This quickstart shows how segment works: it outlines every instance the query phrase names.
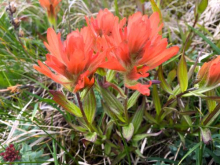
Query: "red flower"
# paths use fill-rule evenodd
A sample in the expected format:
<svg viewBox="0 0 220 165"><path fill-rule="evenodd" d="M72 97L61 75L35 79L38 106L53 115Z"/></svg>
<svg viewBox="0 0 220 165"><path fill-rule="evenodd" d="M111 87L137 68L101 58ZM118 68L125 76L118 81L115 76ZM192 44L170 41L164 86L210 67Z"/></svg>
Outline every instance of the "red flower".
<svg viewBox="0 0 220 165"><path fill-rule="evenodd" d="M114 21L114 26L112 30L112 35L110 36L106 35L105 37L108 42L111 46L113 51L107 54L108 61L104 62L101 66L102 67L115 70L122 72L124 76L125 84L128 88L133 89L140 91L143 95L149 95L150 93L148 88L151 84L151 82L146 85L141 84L137 82L138 79L147 77L149 75L146 71L153 69L169 59L178 53L179 49L177 46L167 48L168 43L166 38L162 39L162 37L159 33L161 30L163 25L160 22L160 18L158 13L154 13L148 18L145 14L144 16L139 12L129 17L127 27L123 27L125 24L125 19L124 19L116 24Z"/></svg>
<svg viewBox="0 0 220 165"><path fill-rule="evenodd" d="M46 9L49 17L54 17L55 18L56 17L57 7L61 0L39 0L41 6Z"/></svg>
<svg viewBox="0 0 220 165"><path fill-rule="evenodd" d="M62 84L66 88L71 91L76 92L84 87L93 85L94 81L93 74L102 61L103 59L102 55L98 53L94 54L94 50L92 49L93 43L93 37L91 37L90 33L88 28L84 28L80 31L75 31L67 35L67 39L63 42L61 41L61 37L60 33L56 34L52 28L49 28L47 32L47 37L48 43L45 43L46 48L49 50L50 54L47 54L46 57L47 59L44 64L40 61L38 61L39 66L35 65L34 68L43 74L54 80L56 82ZM49 67L55 72L53 72L47 67Z"/></svg>
<svg viewBox="0 0 220 165"><path fill-rule="evenodd" d="M220 83L220 56L218 56L218 57L208 62L204 63L200 70L199 69L198 76L197 76L200 86L206 86L211 87L209 86L214 86Z"/></svg>

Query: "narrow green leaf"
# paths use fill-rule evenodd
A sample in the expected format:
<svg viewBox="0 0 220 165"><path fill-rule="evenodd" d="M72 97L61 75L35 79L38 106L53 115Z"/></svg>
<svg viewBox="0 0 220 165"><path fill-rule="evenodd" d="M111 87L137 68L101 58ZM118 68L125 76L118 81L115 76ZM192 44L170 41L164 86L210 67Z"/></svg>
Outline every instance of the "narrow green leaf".
<svg viewBox="0 0 220 165"><path fill-rule="evenodd" d="M112 163L112 165L115 165L123 159L126 155L126 151L122 151L114 160Z"/></svg>
<svg viewBox="0 0 220 165"><path fill-rule="evenodd" d="M144 111L145 117L152 123L156 123L157 124L158 123L153 116L152 116L146 111Z"/></svg>
<svg viewBox="0 0 220 165"><path fill-rule="evenodd" d="M84 133L88 131L89 130L83 127L79 126L78 126L71 123L69 123L71 127L73 127L76 131L83 132Z"/></svg>
<svg viewBox="0 0 220 165"><path fill-rule="evenodd" d="M162 21L162 16L161 12L159 8L155 2L154 0L150 0L151 5L153 12L158 12L160 17L160 23L162 23L163 19Z"/></svg>
<svg viewBox="0 0 220 165"><path fill-rule="evenodd" d="M134 136L132 140L135 141L139 141L147 137L152 137L160 135L162 132L162 130L156 133L152 133L140 134Z"/></svg>
<svg viewBox="0 0 220 165"><path fill-rule="evenodd" d="M133 117L132 121L134 128L134 134L137 133L138 130L143 120L143 116L145 108L145 103L143 102L141 106L139 108L135 113Z"/></svg>
<svg viewBox="0 0 220 165"><path fill-rule="evenodd" d="M121 103L111 92L106 89L102 87L101 88L101 93L103 97L103 98L106 102L110 108L120 112L121 113L125 112L124 111L123 105Z"/></svg>
<svg viewBox="0 0 220 165"><path fill-rule="evenodd" d="M115 15L119 17L120 17L118 9L118 1L116 0L114 0L115 11Z"/></svg>
<svg viewBox="0 0 220 165"><path fill-rule="evenodd" d="M171 84L176 77L177 73L175 69L171 70L168 74L167 79L167 83L170 84Z"/></svg>
<svg viewBox="0 0 220 165"><path fill-rule="evenodd" d="M126 142L130 141L131 137L132 138L134 132L134 128L133 123L130 123L129 125L122 127L122 131L123 137L128 141Z"/></svg>
<svg viewBox="0 0 220 165"><path fill-rule="evenodd" d="M203 125L208 126L210 126L220 114L220 109L219 111L220 107L220 102L211 113L208 113L202 121Z"/></svg>
<svg viewBox="0 0 220 165"><path fill-rule="evenodd" d="M189 115L183 115L183 117L186 121L189 126L192 127L192 121Z"/></svg>
<svg viewBox="0 0 220 165"><path fill-rule="evenodd" d="M159 116L159 115L161 111L161 105L159 95L158 97L157 85L154 84L153 86L153 90L152 94L153 98L153 102L155 107L157 116Z"/></svg>
<svg viewBox="0 0 220 165"><path fill-rule="evenodd" d="M178 65L177 71L177 75L180 86L182 92L186 91L188 87L188 83L187 68L187 63L186 65L185 57L182 55Z"/></svg>
<svg viewBox="0 0 220 165"><path fill-rule="evenodd" d="M34 118L38 110L38 104L37 102L34 106L34 109L32 113L31 121L33 121Z"/></svg>
<svg viewBox="0 0 220 165"><path fill-rule="evenodd" d="M163 75L163 70L161 65L160 64L158 71L158 79L162 82L160 84L161 86L167 93L172 94L172 89L171 88L165 79Z"/></svg>
<svg viewBox="0 0 220 165"><path fill-rule="evenodd" d="M216 106L216 101L212 100L207 100L207 104L209 112L212 112ZM207 94L205 95L210 96L214 96L215 95L215 91L213 90L211 90L205 93Z"/></svg>
<svg viewBox="0 0 220 165"><path fill-rule="evenodd" d="M105 69L101 68L98 68L96 72L98 74L102 76L106 76L106 72Z"/></svg>
<svg viewBox="0 0 220 165"><path fill-rule="evenodd" d="M175 111L176 112L178 112L177 109L170 107L165 107L163 108L164 112L161 116L160 119L161 122L166 116Z"/></svg>
<svg viewBox="0 0 220 165"><path fill-rule="evenodd" d="M198 89L194 91L190 91L190 92L183 95L183 97L187 97L191 96L195 95L193 96L205 97L205 95L201 95L201 94L214 89L220 86L220 84L217 84L219 85L208 87L204 87L198 88Z"/></svg>
<svg viewBox="0 0 220 165"><path fill-rule="evenodd" d="M111 151L111 144L110 146L107 142L105 145L104 151L106 155L109 155Z"/></svg>
<svg viewBox="0 0 220 165"><path fill-rule="evenodd" d="M116 72L113 70L108 70L107 72L106 79L109 83L110 82L114 79Z"/></svg>
<svg viewBox="0 0 220 165"><path fill-rule="evenodd" d="M179 162L178 165L181 165L182 161L189 155L194 151L200 146L200 143L197 144L186 153Z"/></svg>
<svg viewBox="0 0 220 165"><path fill-rule="evenodd" d="M111 109L106 103L102 103L103 107L104 110L109 117L112 117L110 118L116 121L118 119L122 121L123 122L125 122L125 120L123 116L122 117L122 113L120 113L116 110L115 109Z"/></svg>
<svg viewBox="0 0 220 165"><path fill-rule="evenodd" d="M158 162L161 161L175 164L179 164L178 163L177 161L169 160L171 159L166 159L158 157L148 157L147 160L157 160Z"/></svg>
<svg viewBox="0 0 220 165"><path fill-rule="evenodd" d="M123 90L121 90L123 89L118 86L112 83L106 82L107 83L103 84L103 87L106 88L111 87L117 91L121 96L121 97L125 99L126 98L128 97L125 95Z"/></svg>
<svg viewBox="0 0 220 165"><path fill-rule="evenodd" d="M217 54L220 54L220 48L219 48L213 43L204 35L196 29L189 25L187 26L190 28L198 35L206 42L210 45Z"/></svg>
<svg viewBox="0 0 220 165"><path fill-rule="evenodd" d="M60 164L58 162L57 156L57 152L55 142L56 141L52 140L53 148L53 152L54 164L56 165Z"/></svg>
<svg viewBox="0 0 220 165"><path fill-rule="evenodd" d="M94 119L96 111L96 101L93 89L91 88L85 97L84 101L83 102L83 108L86 116L89 123L92 123Z"/></svg>
<svg viewBox="0 0 220 165"><path fill-rule="evenodd" d="M63 107L66 111L73 114L78 117L82 117L82 114L78 106L77 106L72 102L71 102L66 98L62 92L58 91L53 91L51 90L50 92L53 96L53 100L58 104Z"/></svg>
<svg viewBox="0 0 220 165"><path fill-rule="evenodd" d="M139 98L140 94L140 92L139 91L135 91L130 97L128 100L127 107L127 109L131 108L136 102L137 104L137 99Z"/></svg>

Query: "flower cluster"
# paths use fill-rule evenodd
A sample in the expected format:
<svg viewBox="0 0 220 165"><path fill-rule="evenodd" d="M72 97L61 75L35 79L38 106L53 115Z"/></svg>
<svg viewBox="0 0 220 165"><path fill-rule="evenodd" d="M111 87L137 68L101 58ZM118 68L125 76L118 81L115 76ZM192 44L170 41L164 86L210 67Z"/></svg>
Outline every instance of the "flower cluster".
<svg viewBox="0 0 220 165"><path fill-rule="evenodd" d="M99 12L96 18L86 18L87 26L79 30L74 31L67 35L66 40L62 42L60 33L56 34L52 28L49 28L47 32L47 37L48 43L44 43L50 53L46 55L47 60L44 65L41 61L38 61L39 66L34 66L35 69L57 82L61 84L70 91L76 92L86 87L91 87L94 83L94 74L99 67L102 68L114 70L120 72L123 77L125 86L131 89L136 90L145 95L149 95L150 93L149 87L152 85L151 81L144 83L140 83L138 80L149 76L148 71L157 67L178 53L179 49L176 45L167 49L168 45L167 39L162 37L160 33L163 26L158 13L154 13L149 17L138 12L129 17L128 21L124 17L120 22L118 17L114 16L111 12L106 9Z"/></svg>
<svg viewBox="0 0 220 165"><path fill-rule="evenodd" d="M6 149L6 151L1 153L0 152L0 156L2 156L4 161L7 162L12 162L16 160L20 160L21 158L20 154L19 156L19 151L15 149L14 145L12 144L10 144Z"/></svg>

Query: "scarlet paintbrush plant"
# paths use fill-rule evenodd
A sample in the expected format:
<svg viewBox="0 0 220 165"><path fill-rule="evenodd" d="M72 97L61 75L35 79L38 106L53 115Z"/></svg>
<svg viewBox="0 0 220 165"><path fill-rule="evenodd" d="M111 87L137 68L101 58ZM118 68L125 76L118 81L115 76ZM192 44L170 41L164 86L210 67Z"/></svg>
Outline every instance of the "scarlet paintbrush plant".
<svg viewBox="0 0 220 165"><path fill-rule="evenodd" d="M220 82L220 56L218 56L218 57L208 62L204 63L198 73L198 74L197 78L200 86L204 86L209 87L218 85Z"/></svg>
<svg viewBox="0 0 220 165"><path fill-rule="evenodd" d="M143 102L136 112L131 117L128 111L135 103L140 94L149 95L150 91L151 81L144 83L139 83L138 80L149 76L148 71L155 68L175 55L176 55L179 49L177 46L167 48L167 39L163 39L160 33L163 25L160 19L159 14L155 13L149 18L145 15L138 12L131 16L126 24L126 18L121 20L106 9L100 11L96 18L86 19L88 26L72 32L68 34L66 40L62 42L60 33L56 34L52 28L48 28L47 35L48 42L44 43L49 52L46 56L45 64L38 60L39 66L35 65L34 68L56 82L61 84L70 91L76 93L78 105L71 101L60 91L53 91L49 92L53 95L53 100L65 109L66 111L75 115L80 126L73 125L73 128L80 132L83 131L84 139L98 144L105 143L105 139L110 139L110 137L113 126L108 126L103 130L96 126L96 99L94 89L98 91L101 95L103 100L102 105L106 113L116 125L120 124L121 128L116 130L120 131L124 138L129 142L134 136L135 142L140 140L146 135L139 137L135 137L143 120L143 116L145 109L145 102ZM104 81L99 81L95 87L91 88L95 81L94 75L99 67L111 70L119 71L123 76L124 86L137 91L129 100L126 87L125 92L117 85L105 81L108 79L98 76L96 78ZM109 86L115 89L120 94L121 99L117 98L114 93L107 89ZM78 94L86 88L90 90L81 93L83 97Z"/></svg>
<svg viewBox="0 0 220 165"><path fill-rule="evenodd" d="M141 93L145 95L149 95L150 93L149 86L151 86L151 82L144 84L138 83L138 79L147 77L150 75L146 72L160 65L178 53L179 49L177 46L167 48L168 43L166 38L163 39L159 33L164 25L160 23L160 18L158 13L154 13L149 19L146 15L143 16L140 12L136 13L129 17L127 26L125 26L126 20L125 18L118 22L119 18L115 17L107 9L99 12L96 19L91 19L89 25L96 35L103 35L108 42L112 51L107 52L107 61L102 64L101 67L119 71L123 74L124 78L125 85L130 89L137 90Z"/></svg>
<svg viewBox="0 0 220 165"><path fill-rule="evenodd" d="M39 0L41 6L47 10L48 19L51 24L55 26L56 26L56 18L57 14L58 6L61 1L62 0Z"/></svg>
<svg viewBox="0 0 220 165"><path fill-rule="evenodd" d="M56 34L52 28L49 28L47 32L47 37L48 43L44 43L47 49L49 50L50 54L47 54L46 57L47 59L44 64L40 61L38 61L39 66L35 65L34 68L43 74L54 80L54 81L63 85L67 89L72 92L76 92L86 87L93 85L94 81L93 73L95 72L98 66L99 66L103 59L102 53L99 54L94 52L93 48L92 50L93 37L89 35L90 33L88 28L85 28L80 31L75 31L67 35L67 39L63 42L61 40L61 34ZM47 67L49 67L55 72L53 72Z"/></svg>

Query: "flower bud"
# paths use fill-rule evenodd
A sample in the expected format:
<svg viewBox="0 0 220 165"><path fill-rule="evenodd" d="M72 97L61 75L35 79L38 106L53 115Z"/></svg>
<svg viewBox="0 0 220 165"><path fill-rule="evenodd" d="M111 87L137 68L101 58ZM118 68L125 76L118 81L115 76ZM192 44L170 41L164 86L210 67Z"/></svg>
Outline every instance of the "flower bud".
<svg viewBox="0 0 220 165"><path fill-rule="evenodd" d="M16 8L14 3L12 3L10 7L10 10L12 14L16 12Z"/></svg>
<svg viewBox="0 0 220 165"><path fill-rule="evenodd" d="M204 63L200 70L199 71L197 77L199 85L201 88L202 86L209 87L214 86L220 83L220 56L217 56L217 58L211 60L211 61Z"/></svg>
<svg viewBox="0 0 220 165"><path fill-rule="evenodd" d="M20 24L20 20L18 18L14 18L13 20L13 24L15 28L18 28Z"/></svg>

